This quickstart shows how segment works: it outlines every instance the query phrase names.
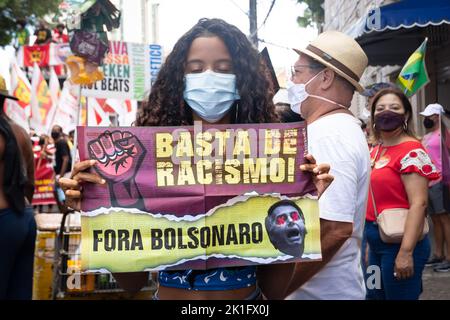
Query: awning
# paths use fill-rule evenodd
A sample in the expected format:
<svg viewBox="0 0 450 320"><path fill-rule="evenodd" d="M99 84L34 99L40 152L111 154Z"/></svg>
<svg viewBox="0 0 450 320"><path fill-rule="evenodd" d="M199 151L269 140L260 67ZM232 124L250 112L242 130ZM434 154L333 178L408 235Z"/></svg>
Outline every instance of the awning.
<svg viewBox="0 0 450 320"><path fill-rule="evenodd" d="M430 46L436 46L447 41L450 28L450 0L404 0L398 2L383 6L378 9L370 10L368 14L362 18L349 29L345 32L357 40L363 48L368 56L370 65L402 65L413 51L421 44L425 37L431 37Z"/></svg>

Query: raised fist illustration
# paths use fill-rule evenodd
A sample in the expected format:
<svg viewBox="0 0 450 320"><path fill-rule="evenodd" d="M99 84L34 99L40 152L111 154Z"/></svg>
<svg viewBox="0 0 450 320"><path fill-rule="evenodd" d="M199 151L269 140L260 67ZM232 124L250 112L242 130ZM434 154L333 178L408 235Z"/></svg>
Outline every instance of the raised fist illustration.
<svg viewBox="0 0 450 320"><path fill-rule="evenodd" d="M145 150L137 137L127 131L122 132L117 130L112 132L106 131L96 139L89 142L88 147L91 159L97 160L99 164L95 167L98 169L98 173L108 182L124 182L129 180L134 177L145 155Z"/></svg>
<svg viewBox="0 0 450 320"><path fill-rule="evenodd" d="M142 200L139 191L135 182L135 177L145 156L146 151L139 139L129 131L122 131L116 130L111 132L107 131L98 136L98 138L89 142L88 147L90 158L99 161L95 167L96 171L105 179L110 187L111 201L114 206L131 206L136 207L137 203Z"/></svg>

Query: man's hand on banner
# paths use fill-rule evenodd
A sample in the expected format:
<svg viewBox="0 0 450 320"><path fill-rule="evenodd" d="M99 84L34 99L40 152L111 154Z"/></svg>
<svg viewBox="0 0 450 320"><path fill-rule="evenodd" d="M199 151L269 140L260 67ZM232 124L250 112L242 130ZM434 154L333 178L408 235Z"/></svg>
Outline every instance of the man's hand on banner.
<svg viewBox="0 0 450 320"><path fill-rule="evenodd" d="M329 174L330 170L330 164L317 164L315 159L310 153L304 157L310 163L300 165L300 170L307 172L311 172L313 177L313 181L318 191L318 197L320 197L326 189L327 189L334 179L333 175Z"/></svg>

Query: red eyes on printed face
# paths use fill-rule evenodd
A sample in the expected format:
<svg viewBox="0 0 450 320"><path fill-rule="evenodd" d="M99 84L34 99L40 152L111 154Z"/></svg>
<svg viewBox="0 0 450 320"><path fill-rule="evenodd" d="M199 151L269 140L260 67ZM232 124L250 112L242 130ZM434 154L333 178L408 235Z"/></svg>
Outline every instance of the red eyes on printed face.
<svg viewBox="0 0 450 320"><path fill-rule="evenodd" d="M286 221L287 217L284 213L283 215L277 217L276 222L277 225L283 225ZM298 212L294 211L295 212L291 212L290 215L292 220L295 221L299 220L300 217Z"/></svg>
<svg viewBox="0 0 450 320"><path fill-rule="evenodd" d="M292 212L291 215L292 220L295 221L299 220L299 213L297 212Z"/></svg>
<svg viewBox="0 0 450 320"><path fill-rule="evenodd" d="M286 216L284 215L277 217L277 222L276 220L277 225L283 225L286 221Z"/></svg>

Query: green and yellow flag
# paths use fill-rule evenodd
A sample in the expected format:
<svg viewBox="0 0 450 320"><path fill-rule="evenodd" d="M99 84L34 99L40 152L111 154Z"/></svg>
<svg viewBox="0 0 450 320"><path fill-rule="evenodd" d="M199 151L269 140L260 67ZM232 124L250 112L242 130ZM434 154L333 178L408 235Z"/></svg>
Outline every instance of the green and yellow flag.
<svg viewBox="0 0 450 320"><path fill-rule="evenodd" d="M427 37L420 46L409 58L406 63L403 67L398 77L397 82L399 86L408 97L410 97L416 93L421 87L427 84L429 80L426 69L425 60L426 47L428 38Z"/></svg>

